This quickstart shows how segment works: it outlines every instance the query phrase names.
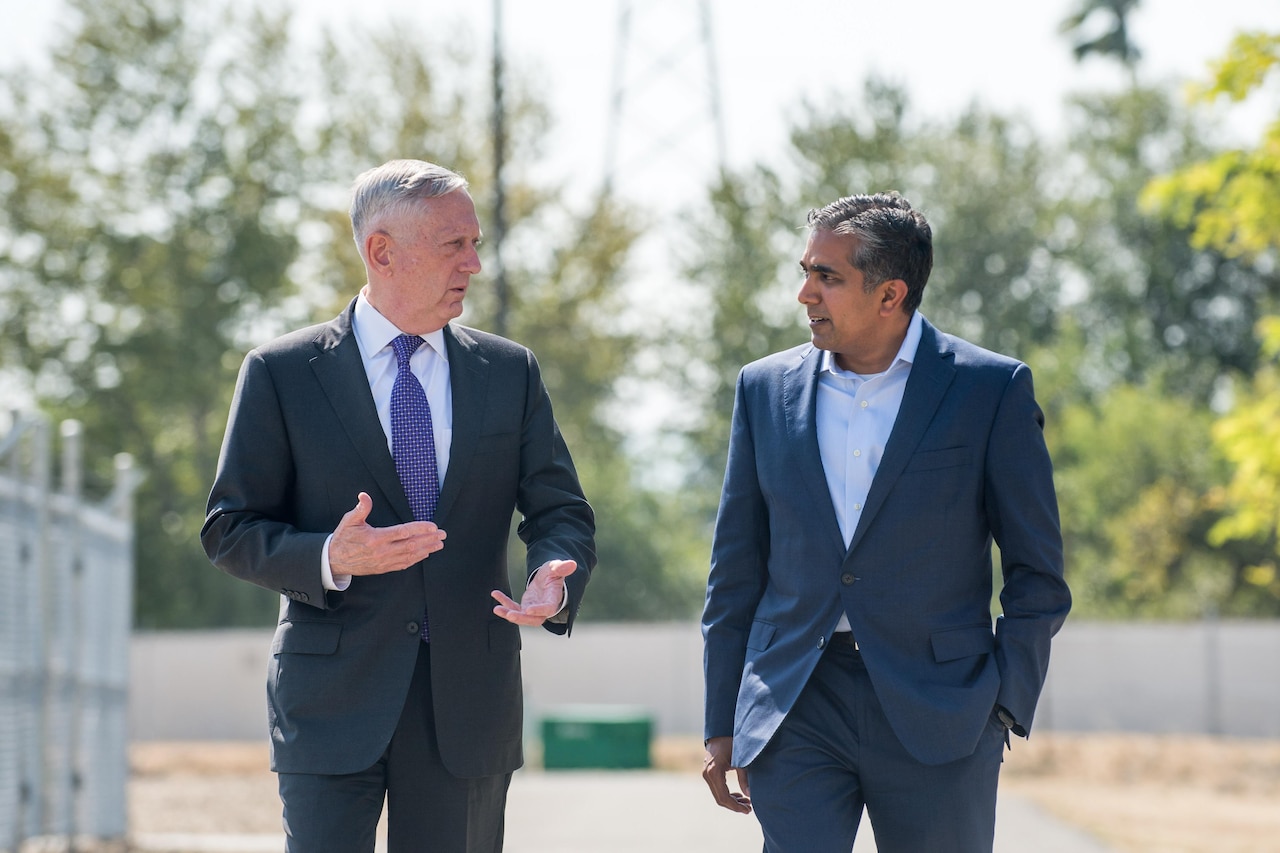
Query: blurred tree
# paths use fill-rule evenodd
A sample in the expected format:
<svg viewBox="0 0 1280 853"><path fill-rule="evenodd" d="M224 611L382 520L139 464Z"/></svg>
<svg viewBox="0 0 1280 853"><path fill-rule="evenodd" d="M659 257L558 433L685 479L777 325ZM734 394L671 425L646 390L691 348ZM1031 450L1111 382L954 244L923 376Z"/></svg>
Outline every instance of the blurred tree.
<svg viewBox="0 0 1280 853"><path fill-rule="evenodd" d="M1130 15L1140 4L1141 0L1079 0L1079 7L1060 23L1060 31L1072 38L1074 55L1079 62L1091 55L1097 55L1115 59L1132 71L1141 55L1140 51L1130 38L1128 20ZM1100 32L1095 22L1100 19L1107 19Z"/></svg>
<svg viewBox="0 0 1280 853"><path fill-rule="evenodd" d="M1154 387L1124 384L1107 389L1090 400L1054 384L1064 378L1047 369L1036 376L1038 396L1055 411L1046 432L1055 467L1064 538L1077 616L1113 618L1126 617L1191 618L1199 615L1210 601L1225 613L1232 612L1232 576L1244 560L1208 545L1204 536L1219 516L1204 497L1224 476L1207 449L1212 416L1208 409Z"/></svg>
<svg viewBox="0 0 1280 853"><path fill-rule="evenodd" d="M1280 247L1280 119L1275 119L1265 129L1257 148L1228 150L1187 165L1162 178L1152 180L1143 197L1148 209L1160 211L1182 227L1192 227L1192 244L1203 249L1212 248L1234 257L1254 258L1270 253L1269 264ZM1239 103L1262 87L1267 77L1280 67L1280 35L1255 32L1237 35L1225 56L1213 64L1211 82L1192 89L1193 100L1206 103L1223 97Z"/></svg>
<svg viewBox="0 0 1280 853"><path fill-rule="evenodd" d="M670 620L695 615L702 601L703 565L689 556L690 543L699 533L677 509L671 497L642 486L633 462L624 451L626 411L618 411L615 392L618 381L634 371L639 349L654 342L630 330L624 320L625 259L638 234L635 216L604 196L586 216L570 221L568 237L549 253L508 250L504 255L509 283L508 333L535 349L556 409L557 419L571 449L585 491L597 515L598 566L580 613L585 620ZM512 243L538 241L551 229L532 216L510 226ZM513 548L512 555L523 566L523 549ZM495 309L490 300L484 310Z"/></svg>
<svg viewBox="0 0 1280 853"><path fill-rule="evenodd" d="M668 352L673 368L682 378L691 459L687 467L692 509L706 519L715 512L727 453L729 427L738 370L750 361L805 341L808 335L789 284L799 276L788 274L798 261L802 246L795 207L784 201L778 176L766 168L760 167L739 175L724 174L710 192L710 207L705 216L694 218L690 229L693 245L686 260L686 273L698 289L700 309L688 337Z"/></svg>
<svg viewBox="0 0 1280 853"><path fill-rule="evenodd" d="M1260 608L1265 605L1269 616L1280 615L1280 316L1271 316L1260 322L1259 329L1268 363L1259 369L1230 412L1219 419L1213 429L1214 445L1234 468L1229 483L1210 495L1228 514L1209 531L1209 541L1223 547L1233 544L1250 543L1262 546L1263 553L1243 571L1240 586L1254 594Z"/></svg>
<svg viewBox="0 0 1280 853"><path fill-rule="evenodd" d="M302 153L290 126L298 110L283 18L255 12L240 21L179 0L137 2L70 0L70 24L54 51L48 76L20 70L4 79L4 239L0 263L6 362L23 364L33 376L35 394L52 413L82 419L91 446L134 453L147 477L137 496L138 622L142 626L262 622L276 609L273 597L210 571L196 540L203 501L220 443L239 333L281 317L275 307L292 291L285 272L297 253ZM213 52L210 36L220 31L222 52Z"/></svg>
<svg viewBox="0 0 1280 853"><path fill-rule="evenodd" d="M1208 433L1212 405L1221 404L1231 376L1256 368L1259 350L1251 330L1280 294L1274 263L1254 263L1224 244L1196 238L1190 216L1157 215L1152 179L1206 160L1222 160L1214 123L1178 105L1168 91L1138 86L1132 60L1130 87L1119 94L1090 93L1070 99L1069 157L1065 159L1063 223L1058 252L1071 271L1067 312L1079 334L1077 396L1062 403L1058 455L1064 532L1075 576L1078 613L1086 615L1192 617L1208 611L1240 615L1275 615L1277 598L1258 592L1258 543L1209 535L1223 524L1221 487L1227 476ZM1145 425L1126 413L1146 409ZM1126 435L1109 429L1115 423L1127 424ZM1092 458L1111 460L1096 469Z"/></svg>
<svg viewBox="0 0 1280 853"><path fill-rule="evenodd" d="M1046 155L1037 136L1026 124L971 106L949 125L914 125L906 93L900 89L873 80L866 86L863 103L853 110L846 107L822 113L812 108L791 137L803 176L800 191L806 209L855 193L897 189L926 214L934 231L936 261L921 310L940 327L994 349L1014 353L1034 341L1044 341L1051 335L1059 293L1051 256L1042 249L1052 221Z"/></svg>
<svg viewBox="0 0 1280 853"><path fill-rule="evenodd" d="M25 368L41 405L55 414L84 420L91 446L132 451L148 476L138 495L137 624L146 628L269 623L278 603L272 595L211 569L196 541L236 372L244 350L290 327L332 316L364 281L345 213L350 181L361 170L395 156L422 156L468 173L484 222L488 147L486 99L471 96L467 48L432 50L411 26L323 35L317 48L303 49L284 11L184 0L68 0L69 18L47 74L21 69L0 78L0 306L0 364ZM567 211L552 203L557 193L528 172L548 119L545 109L528 91L509 91L511 139L510 242L507 269L521 289L513 336L537 350L601 525L602 579L616 572L645 593L632 602L622 595L584 615L692 612L698 601L668 557L680 547L640 527L658 513L651 497L635 490L609 412L614 385L627 369L637 341L606 321L635 231L622 210ZM482 326L492 307L480 277L465 321Z"/></svg>
<svg viewBox="0 0 1280 853"><path fill-rule="evenodd" d="M1192 246L1190 225L1151 215L1138 204L1143 189L1154 177L1210 155L1215 134L1205 120L1178 106L1167 91L1134 87L1117 94L1089 93L1071 97L1068 108L1068 151L1056 167L1055 186L1060 197L1059 218L1050 247L1062 264L1064 306L1088 337L1087 366L1093 387L1104 388L1117 382L1163 382L1167 391L1208 405L1224 377L1237 370L1252 370L1258 351L1250 331L1269 301L1280 294L1280 279L1273 272L1211 247Z"/></svg>
<svg viewBox="0 0 1280 853"><path fill-rule="evenodd" d="M1214 445L1234 468L1229 482L1211 496L1228 514L1209 531L1209 540L1222 547L1247 543L1263 547L1263 554L1242 573L1241 584L1271 616L1280 610L1280 399L1280 316L1269 316L1256 323L1265 362L1241 383L1232 409L1213 426ZM1192 227L1195 246L1214 249L1273 270L1280 246L1280 120L1271 121L1256 149L1226 151L1152 181L1143 196L1147 206L1182 226ZM1280 34L1242 33L1236 37L1223 58L1212 65L1210 83L1193 91L1193 98L1205 102L1224 96L1236 103L1257 92L1280 66ZM1275 312L1280 304L1273 291L1269 307Z"/></svg>

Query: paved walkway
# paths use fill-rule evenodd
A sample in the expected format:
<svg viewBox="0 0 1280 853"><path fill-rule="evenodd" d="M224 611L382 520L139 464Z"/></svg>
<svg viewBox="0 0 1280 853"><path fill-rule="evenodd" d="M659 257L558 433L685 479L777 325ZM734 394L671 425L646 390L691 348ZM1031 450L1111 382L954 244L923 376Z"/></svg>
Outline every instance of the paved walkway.
<svg viewBox="0 0 1280 853"><path fill-rule="evenodd" d="M527 770L515 774L507 808L506 853L749 853L761 849L761 835L753 817L734 814L715 806L701 778L693 774L655 771L579 772ZM998 802L995 853L1108 853L1109 849L1082 831L1061 823L1025 799L1005 793ZM232 836L148 835L134 838L134 849L151 853L278 853L284 848L279 835ZM874 853L876 847L865 819L854 853Z"/></svg>
<svg viewBox="0 0 1280 853"><path fill-rule="evenodd" d="M716 806L699 775L658 772L552 772L518 773L513 782L508 808L506 850L510 853L741 853L761 850L761 835L754 817L735 814ZM1108 848L1086 834L1061 823L1025 799L1005 794L998 803L995 853L1107 853ZM869 824L865 819L854 849L855 853L872 853L876 850Z"/></svg>

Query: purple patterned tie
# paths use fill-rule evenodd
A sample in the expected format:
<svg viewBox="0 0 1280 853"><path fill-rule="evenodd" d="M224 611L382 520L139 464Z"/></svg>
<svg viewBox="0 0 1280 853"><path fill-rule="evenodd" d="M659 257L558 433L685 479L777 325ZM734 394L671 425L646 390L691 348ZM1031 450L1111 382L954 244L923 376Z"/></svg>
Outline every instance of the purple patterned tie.
<svg viewBox="0 0 1280 853"><path fill-rule="evenodd" d="M392 453L402 485L416 521L430 521L434 519L439 492L439 480L430 407L422 385L410 370L410 357L424 342L421 337L402 334L392 341L398 368L391 395L391 410ZM427 619L424 613L420 634L423 641L427 641L429 636Z"/></svg>

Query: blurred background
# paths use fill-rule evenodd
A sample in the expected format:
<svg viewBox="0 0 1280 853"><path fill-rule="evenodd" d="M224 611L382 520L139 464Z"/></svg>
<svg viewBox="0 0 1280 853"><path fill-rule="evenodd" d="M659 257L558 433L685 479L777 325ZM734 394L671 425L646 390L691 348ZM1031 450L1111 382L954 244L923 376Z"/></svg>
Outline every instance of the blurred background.
<svg viewBox="0 0 1280 853"><path fill-rule="evenodd" d="M213 570L197 542L237 368L246 349L290 328L332 317L364 282L345 212L353 176L394 156L422 157L468 176L487 237L463 322L513 337L535 350L599 523L600 564L582 610L583 638L656 625L676 673L648 689L660 729L695 734L700 724L697 627L737 370L748 361L808 339L796 294L805 212L847 193L899 189L934 225L936 264L921 310L937 325L1032 366L1055 465L1074 607L1050 681L1050 727L1118 731L1149 721L1123 677L1151 678L1151 706L1175 710L1154 729L1280 738L1280 539L1280 5L1256 0L1074 0L896 4L827 0L479 1L469 4L383 0L68 0L7 5L0 42L0 448L8 472L0 483L0 586L11 590L0 629L0 665L13 715L48 733L52 695L69 722L89 692L107 697L99 724L136 738L246 736L164 723L200 715L165 711L155 695L193 699L158 668L160 657L201 635L250 636L252 652L211 651L208 661L241 661L257 694L277 597ZM39 760L21 755L19 725L3 732L0 791L22 792ZM1094 672L1099 657L1123 662L1111 681L1061 683L1069 671ZM539 676L539 638L529 637L530 695L566 695ZM1195 650L1194 661L1151 662L1166 649Z"/></svg>

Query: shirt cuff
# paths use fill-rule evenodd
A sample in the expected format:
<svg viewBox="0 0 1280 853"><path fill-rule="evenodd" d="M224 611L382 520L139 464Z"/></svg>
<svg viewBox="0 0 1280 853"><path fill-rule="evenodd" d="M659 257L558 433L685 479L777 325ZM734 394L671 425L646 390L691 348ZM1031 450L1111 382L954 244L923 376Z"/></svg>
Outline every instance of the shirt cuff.
<svg viewBox="0 0 1280 853"><path fill-rule="evenodd" d="M327 590L338 591L344 591L350 584L352 576L340 574L335 576L332 571L329 558L329 548L333 537L331 533L326 539L322 550L321 573L322 586Z"/></svg>

